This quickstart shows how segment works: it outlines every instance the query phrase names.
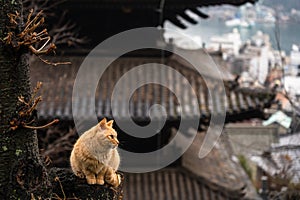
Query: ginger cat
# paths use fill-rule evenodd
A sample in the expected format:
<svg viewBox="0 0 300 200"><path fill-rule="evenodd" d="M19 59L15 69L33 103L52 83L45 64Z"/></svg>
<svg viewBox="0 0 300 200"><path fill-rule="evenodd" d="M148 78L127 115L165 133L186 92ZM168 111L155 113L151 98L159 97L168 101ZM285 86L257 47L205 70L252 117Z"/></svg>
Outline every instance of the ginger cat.
<svg viewBox="0 0 300 200"><path fill-rule="evenodd" d="M120 163L120 158L117 149L119 143L116 131L112 128L113 120L107 122L105 117L100 123L88 130L83 134L79 138L75 144L73 149L71 153L70 161L71 167L75 175L81 178L86 178L88 184L98 184L102 185L106 182L116 188L120 183L120 177L116 173Z"/></svg>

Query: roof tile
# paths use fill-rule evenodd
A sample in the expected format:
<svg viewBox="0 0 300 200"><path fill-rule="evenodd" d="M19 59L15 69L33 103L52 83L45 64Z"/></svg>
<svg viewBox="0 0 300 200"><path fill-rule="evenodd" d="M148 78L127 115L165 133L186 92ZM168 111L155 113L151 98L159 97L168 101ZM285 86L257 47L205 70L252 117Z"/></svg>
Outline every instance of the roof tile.
<svg viewBox="0 0 300 200"><path fill-rule="evenodd" d="M193 200L197 199L206 200L225 200L244 199L238 195L238 191L230 191L222 190L213 186L209 184L209 180L204 179L196 176L190 172L183 168L177 167L179 168L168 168L153 172L147 173L136 174L132 173L125 173L124 192L123 200L154 200L166 200L170 199L175 200Z"/></svg>
<svg viewBox="0 0 300 200"><path fill-rule="evenodd" d="M194 108L199 105L200 113L202 117L209 118L211 112L214 111L220 112L225 108L229 114L233 112L237 114L255 109L261 111L264 106L274 98L271 94L263 90L253 90L238 88L226 88L226 95L222 95L220 88L215 86L211 94L208 93L207 87L199 74L184 62L173 56L166 59L164 63L182 74L187 79L182 81L178 74L168 73L164 71L151 70L151 66L156 66L162 62L160 58L131 57L131 58L124 57L114 61L101 78L95 96L95 104L96 111L92 110L92 104L94 96L90 90L89 85L93 78L97 78L97 74L86 73L92 77L86 77L88 83L82 86L82 90L88 91L88 96L84 96L80 97L78 105L73 108L81 116L87 117L92 116L96 113L99 118L104 117L113 118L111 108L112 105L118 111L114 117L126 117L126 110L128 105L125 105L125 95L119 95L119 99L114 99L111 106L110 98L114 87L116 83L124 73L137 66L148 63L150 64L149 68L144 71L139 71L138 80L154 80L167 79L168 88L153 84L148 84L136 90L131 98L129 108L131 115L135 118L143 120L149 118L148 112L150 107L154 104L160 104L165 106L168 118L186 117L190 118L195 116L196 109ZM72 120L72 93L74 81L78 70L82 62L83 58L78 56L67 59L72 62L72 66L63 66L57 67L47 66L39 61L34 61L31 65L31 79L34 86L35 81L40 81L44 82L43 93L44 100L38 108L40 117L45 119L55 117ZM129 88L134 86L133 77L123 84L122 94L129 93ZM90 65L91 69L97 68L102 58L96 58L91 60ZM188 90L189 82L196 93L197 99L193 98L193 92ZM181 94L181 99L177 99L177 94ZM161 117L161 113L157 113L157 117ZM182 106L179 105L179 101L182 101ZM169 89L174 90L174 94Z"/></svg>

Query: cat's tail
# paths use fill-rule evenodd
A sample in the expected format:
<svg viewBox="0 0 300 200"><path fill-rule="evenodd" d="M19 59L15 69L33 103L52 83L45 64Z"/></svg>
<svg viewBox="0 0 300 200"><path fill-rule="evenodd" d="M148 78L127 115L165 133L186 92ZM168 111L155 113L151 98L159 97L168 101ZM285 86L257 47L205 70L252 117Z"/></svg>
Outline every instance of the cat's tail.
<svg viewBox="0 0 300 200"><path fill-rule="evenodd" d="M106 182L114 187L118 187L120 184L121 180L119 175L118 175L110 166L106 172L105 177L105 182Z"/></svg>
<svg viewBox="0 0 300 200"><path fill-rule="evenodd" d="M82 171L80 170L78 161L75 154L74 149L73 149L71 153L70 160L70 165L72 170L74 174L80 178L84 178L85 177Z"/></svg>

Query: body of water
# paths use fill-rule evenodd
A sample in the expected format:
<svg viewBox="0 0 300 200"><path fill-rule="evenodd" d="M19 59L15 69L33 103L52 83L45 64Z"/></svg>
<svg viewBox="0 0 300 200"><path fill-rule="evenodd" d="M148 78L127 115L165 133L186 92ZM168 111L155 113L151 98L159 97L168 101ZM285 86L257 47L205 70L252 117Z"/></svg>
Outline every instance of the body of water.
<svg viewBox="0 0 300 200"><path fill-rule="evenodd" d="M292 44L300 45L300 24L292 23L279 23L275 27L275 24L260 23L256 23L255 25L248 28L238 28L239 32L240 32L242 41L249 39L259 31L261 31L269 35L273 48L277 50L278 46L275 37L276 30L279 30L279 42L281 50L284 50L288 55L291 50ZM234 27L230 27L226 26L224 20L216 19L205 19L207 20L200 19L197 25L190 25L186 30L182 30L176 29L179 31L192 37L197 37L197 38L201 37L202 41L208 44L210 37L218 35L222 35L228 33L232 31ZM174 25L167 23L165 28L170 28L174 29Z"/></svg>

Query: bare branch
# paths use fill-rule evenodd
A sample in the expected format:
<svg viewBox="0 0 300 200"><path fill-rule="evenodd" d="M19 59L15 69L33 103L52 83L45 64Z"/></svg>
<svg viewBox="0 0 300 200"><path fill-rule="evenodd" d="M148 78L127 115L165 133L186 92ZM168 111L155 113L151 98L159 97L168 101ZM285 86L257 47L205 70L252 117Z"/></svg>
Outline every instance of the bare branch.
<svg viewBox="0 0 300 200"><path fill-rule="evenodd" d="M69 62L52 62L48 60L41 58L41 56L37 57L43 62L47 64L55 66L62 65L69 65L73 63Z"/></svg>
<svg viewBox="0 0 300 200"><path fill-rule="evenodd" d="M37 126L23 125L24 128L32 129L36 130L37 129L42 129L47 128L52 125L59 122L59 120L58 119L54 119L54 120L47 124L42 126Z"/></svg>
<svg viewBox="0 0 300 200"><path fill-rule="evenodd" d="M11 130L15 130L19 128L37 129L41 129L46 128L60 121L57 119L55 119L51 122L45 125L41 126L32 126L36 119L36 115L34 113L39 102L41 102L42 98L41 96L36 97L38 92L42 85L43 84L39 81L33 91L31 98L30 98L27 102L23 96L19 96L18 99L20 103L20 106L17 113L16 114L10 121L10 128Z"/></svg>
<svg viewBox="0 0 300 200"><path fill-rule="evenodd" d="M50 25L53 27L49 27L49 33L52 37L51 43L58 45L76 46L81 45L87 42L87 38L80 36L76 23L66 19L68 19L67 15L67 11L63 11L59 17L55 14L55 10L58 6L63 4L67 0L60 0L54 1L46 0L42 1L38 0L23 0L24 13L31 13L31 15L37 15L40 13L36 13L36 10L43 10L42 17L47 16L48 20L50 17L58 22ZM44 47L49 49L49 44ZM35 46L33 47L36 49L39 47ZM30 10L33 8L33 12Z"/></svg>

